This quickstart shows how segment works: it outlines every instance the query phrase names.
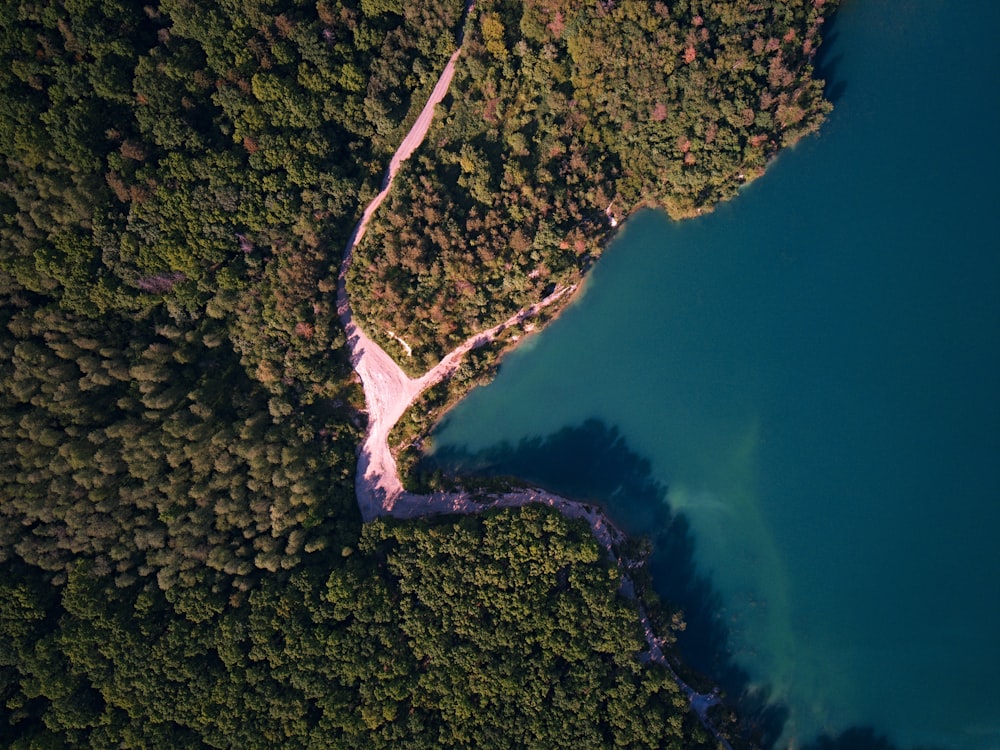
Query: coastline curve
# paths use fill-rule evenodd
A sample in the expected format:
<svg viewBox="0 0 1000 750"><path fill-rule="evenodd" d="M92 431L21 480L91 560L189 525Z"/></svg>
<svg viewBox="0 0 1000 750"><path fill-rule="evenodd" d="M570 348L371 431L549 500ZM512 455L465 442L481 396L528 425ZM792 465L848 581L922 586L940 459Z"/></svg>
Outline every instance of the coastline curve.
<svg viewBox="0 0 1000 750"><path fill-rule="evenodd" d="M408 159L425 138L433 118L435 107L447 94L462 47L461 43L448 61L420 115L392 157L379 193L365 208L345 247L338 275L336 308L346 335L351 364L361 381L369 416L365 438L359 449L355 486L360 513L365 523L381 516L410 519L446 514L473 514L493 508L513 508L542 503L557 510L566 517L586 519L593 534L621 575L621 593L636 602L647 648L640 656L641 661L666 667L703 726L724 749L733 750L708 719L708 710L721 702L718 690L698 694L677 675L664 654L664 641L656 635L628 574L630 562L619 557L614 550L626 538L600 508L534 489L494 495L482 500L464 492L417 495L405 491L388 444L389 431L422 392L454 374L465 354L494 340L501 331L538 314L542 310L578 288L574 285L557 288L543 300L519 311L503 323L474 335L446 355L437 365L418 378L409 378L399 365L357 325L354 319L345 283L356 245L361 241L372 216L387 196L401 164ZM474 8L471 1L466 8L466 15Z"/></svg>

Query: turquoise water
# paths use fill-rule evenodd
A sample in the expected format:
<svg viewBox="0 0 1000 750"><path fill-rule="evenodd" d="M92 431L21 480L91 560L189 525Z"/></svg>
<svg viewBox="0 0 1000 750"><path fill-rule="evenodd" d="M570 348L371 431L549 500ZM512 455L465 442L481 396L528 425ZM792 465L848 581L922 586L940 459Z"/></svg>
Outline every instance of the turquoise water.
<svg viewBox="0 0 1000 750"><path fill-rule="evenodd" d="M845 0L834 26L824 61L838 107L821 134L784 155L736 200L697 220L676 223L649 211L631 218L591 275L582 295L559 320L506 359L496 383L470 394L435 435L438 448L479 452L505 470L531 458L497 458L497 444L547 436L592 419L599 429L569 432L532 477L580 495L617 492L610 505L627 526L658 536L653 505L663 502L690 524L691 561L717 595L712 614L727 633L726 656L788 711L780 745L867 725L896 743L973 750L1000 749L1000 234L996 225L1000 172L1000 4L977 2ZM580 460L590 440L615 429L630 450L649 461L647 481L669 489L644 495L615 472L642 472L641 462ZM667 565L654 571L664 591L678 590Z"/></svg>

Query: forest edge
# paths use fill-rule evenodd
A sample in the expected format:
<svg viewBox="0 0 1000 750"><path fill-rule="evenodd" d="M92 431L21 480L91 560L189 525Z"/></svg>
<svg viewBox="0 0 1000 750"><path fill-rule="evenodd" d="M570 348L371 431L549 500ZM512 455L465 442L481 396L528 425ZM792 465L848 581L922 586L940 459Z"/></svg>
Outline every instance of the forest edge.
<svg viewBox="0 0 1000 750"><path fill-rule="evenodd" d="M491 342L499 332L536 314L565 295L575 291L575 286L558 288L539 303L523 309L502 324L472 336L445 356L438 364L419 378L409 378L388 354L362 331L354 320L346 288L347 275L356 245L363 237L369 221L388 194L400 166L424 140L433 118L434 109L447 93L462 47L460 43L445 67L421 113L391 159L381 189L365 209L345 248L337 285L337 311L345 331L352 365L362 382L368 413L366 436L360 448L355 485L361 517L367 522L386 515L402 519L452 513L465 514L482 512L490 508L515 508L537 503L552 507L568 518L584 519L621 574L621 593L636 601L647 648L640 660L665 666L689 702L692 710L722 748L733 750L707 717L709 709L721 702L718 689L699 694L679 677L663 653L664 641L656 635L627 571L632 562L619 556L614 549L624 541L624 535L599 508L535 489L474 498L469 492L439 492L423 495L405 492L388 443L389 432L406 410L427 389L452 375L466 352ZM471 1L466 5L466 14L474 7ZM609 212L613 227L619 224Z"/></svg>

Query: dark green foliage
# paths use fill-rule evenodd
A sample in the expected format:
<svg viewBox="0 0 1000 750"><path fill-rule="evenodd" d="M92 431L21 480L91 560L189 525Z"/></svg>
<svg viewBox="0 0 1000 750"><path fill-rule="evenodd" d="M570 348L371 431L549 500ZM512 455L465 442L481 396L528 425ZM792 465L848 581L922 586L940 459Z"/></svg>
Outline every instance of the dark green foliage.
<svg viewBox="0 0 1000 750"><path fill-rule="evenodd" d="M197 3L167 0L160 5L79 3L70 5L5 2L0 10L0 185L4 210L0 231L0 264L24 289L57 297L61 305L89 317L111 309L134 313L164 305L178 323L207 314L233 320L232 338L249 367L278 392L295 380L306 399L331 395L326 384L343 340L337 329L331 272L363 198L370 193L410 114L412 90L419 97L452 46L461 8L459 1L408 8L400 14L356 7L355 2L286 3L279 9L237 4L208 9Z"/></svg>
<svg viewBox="0 0 1000 750"><path fill-rule="evenodd" d="M817 128L830 106L822 99L822 83L812 78L811 58L819 42L819 28L835 3L806 0L754 2L664 3L639 0L582 3L563 0L486 0L476 3L451 91L424 147L402 171L392 192L358 250L350 281L354 310L369 333L390 352L397 352L387 331L403 336L413 348L416 369L425 368L473 332L495 325L523 306L538 301L552 284L576 281L598 253L610 229L606 211L620 217L642 203L663 205L674 218L695 215L734 195L740 185L760 174L770 156Z"/></svg>
<svg viewBox="0 0 1000 750"><path fill-rule="evenodd" d="M395 425L389 435L388 443L397 460L397 466L401 479L411 492L428 492L442 487L427 482L428 477L415 476L411 471L423 452L423 441L444 413L474 386L487 384L496 372L496 364L502 354L512 343L511 335L502 335L487 345L468 352L452 376L425 390Z"/></svg>
<svg viewBox="0 0 1000 750"><path fill-rule="evenodd" d="M337 550L356 534L353 482L360 406L334 304L334 278L343 241L411 112L453 44L462 4L455 2L401 8L336 1L210 7L182 0L158 3L4 3L0 11L0 406L2 484L0 559L18 558L49 571L57 584L81 557L123 586L152 575L179 605L197 610L251 585L260 571L285 572L328 545Z"/></svg>
<svg viewBox="0 0 1000 750"><path fill-rule="evenodd" d="M352 481L363 418L334 304L335 276L345 238L454 46L463 3L335 0L241 3L0 0L0 685L2 745L14 747L700 747L704 738L666 672L639 665L635 608L616 594L618 581L584 526L535 508L454 522L359 526ZM414 363L424 366L454 342L580 275L607 235L606 206L619 215L643 200L663 203L678 217L708 207L758 172L775 149L815 127L825 109L808 65L824 3L714 3L709 6L480 0L467 25L467 52L427 144L407 168L362 249L351 282L357 312L378 339L389 326L414 344ZM508 339L470 356L456 378L428 396L426 406L441 410L488 371ZM407 444L428 428L417 418L394 437Z"/></svg>
<svg viewBox="0 0 1000 750"><path fill-rule="evenodd" d="M180 611L206 617L265 573L286 575L307 557L352 542L358 530L353 488L360 401L345 354L332 293L340 246L411 113L411 90L420 96L454 43L460 2L394 9L347 2L220 6L165 0L161 3L4 3L0 11L0 375L0 560L24 561L47 571L56 585L81 561L122 587L153 579Z"/></svg>
<svg viewBox="0 0 1000 750"><path fill-rule="evenodd" d="M206 617L183 616L155 587L137 585L115 591L86 564L71 573L59 601L34 577L17 584L0 583L0 653L11 655L0 667L10 714L0 733L14 748L44 742L85 747L160 747L495 748L689 748L710 747L667 672L640 664L636 653L644 647L634 605L617 594L618 574L608 566L585 524L568 521L552 510L534 507L447 522L368 526L357 551L331 572L302 568L282 584L267 580L238 606L226 606Z"/></svg>
<svg viewBox="0 0 1000 750"><path fill-rule="evenodd" d="M0 560L14 556L53 573L58 583L79 556L91 560L96 575L113 575L120 586L153 575L162 589L199 587L223 593L248 587L261 569L273 572L297 566L303 555L331 546L338 548L354 536L353 447L359 434L346 422L323 418L317 413L294 409L245 375L220 323L208 318L184 333L169 323L149 327L132 325L108 312L101 323L79 318L52 305L32 308L12 303L3 308L5 326L0 327L0 414L0 473L4 478L0 520Z"/></svg>

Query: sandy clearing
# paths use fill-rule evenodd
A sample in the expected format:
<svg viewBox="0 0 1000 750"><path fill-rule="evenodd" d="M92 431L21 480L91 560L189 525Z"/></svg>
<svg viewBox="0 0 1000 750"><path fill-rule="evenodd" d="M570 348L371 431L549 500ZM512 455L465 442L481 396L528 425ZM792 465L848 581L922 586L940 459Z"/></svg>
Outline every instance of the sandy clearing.
<svg viewBox="0 0 1000 750"><path fill-rule="evenodd" d="M558 289L541 302L523 309L497 326L472 336L445 356L436 366L418 378L410 378L389 355L354 323L346 296L338 301L341 319L347 333L352 363L362 382L368 409L368 430L360 452L356 480L356 489L363 518L367 521L392 510L398 497L405 493L399 477L395 460L388 445L388 435L409 406L426 390L452 375L458 368L465 354L494 340L500 332L536 314L576 288L571 286ZM342 281L338 288L338 298L343 285Z"/></svg>
<svg viewBox="0 0 1000 750"><path fill-rule="evenodd" d="M389 431L422 392L453 374L466 353L493 340L500 331L522 322L576 289L575 285L557 289L541 302L523 309L499 325L472 336L445 356L436 366L419 378L409 378L386 352L366 335L354 321L346 288L346 278L355 247L362 238L372 216L387 196L400 165L409 158L426 136L436 107L447 93L461 49L460 45L449 60L428 101L391 160L381 190L365 209L347 244L338 277L336 304L340 320L346 332L352 365L361 379L369 415L368 430L359 452L355 486L360 512L366 522L384 514L399 518L413 518L439 514L481 512L489 508L518 507L538 503L553 507L568 518L585 518L597 540L621 573L621 591L630 598L636 599L634 586L627 572L630 563L617 556L615 549L626 537L599 508L534 489L496 495L483 502L465 493L438 493L423 496L405 492L399 477L396 463L388 446ZM647 648L640 658L667 667L704 726L725 749L732 749L707 718L707 710L719 702L718 692L698 694L678 676L664 655L662 639L658 639L640 600L638 607Z"/></svg>

